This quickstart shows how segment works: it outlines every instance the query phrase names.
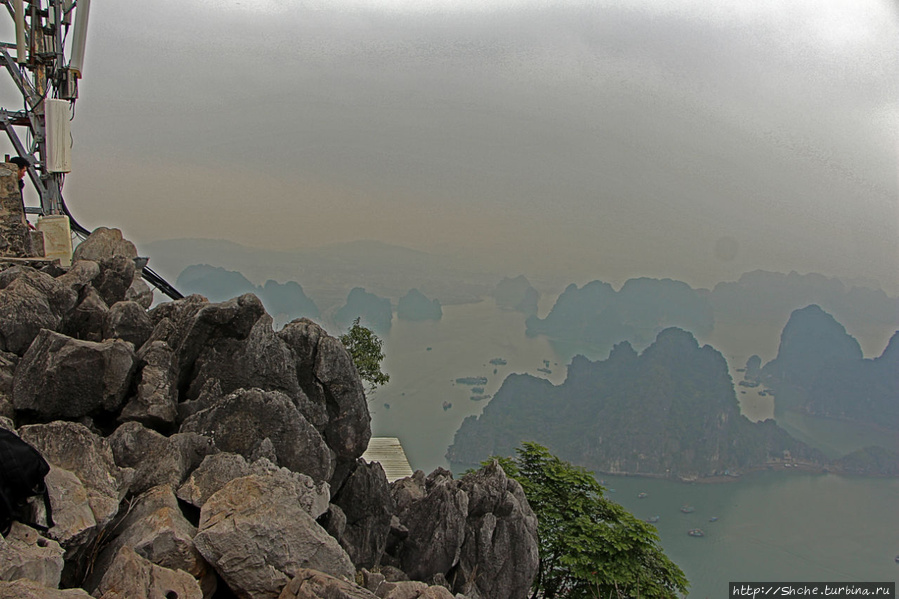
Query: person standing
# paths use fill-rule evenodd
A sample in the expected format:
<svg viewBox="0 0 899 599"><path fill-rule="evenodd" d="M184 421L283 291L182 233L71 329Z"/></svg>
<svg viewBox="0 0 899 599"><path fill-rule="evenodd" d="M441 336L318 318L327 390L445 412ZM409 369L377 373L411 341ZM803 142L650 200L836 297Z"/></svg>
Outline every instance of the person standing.
<svg viewBox="0 0 899 599"><path fill-rule="evenodd" d="M18 183L20 195L22 202L22 216L29 229L34 230L35 228L27 219L25 215L25 210L23 190L25 183L24 178L30 164L26 158L20 156L16 156L9 159L9 163L14 164L18 167Z"/></svg>

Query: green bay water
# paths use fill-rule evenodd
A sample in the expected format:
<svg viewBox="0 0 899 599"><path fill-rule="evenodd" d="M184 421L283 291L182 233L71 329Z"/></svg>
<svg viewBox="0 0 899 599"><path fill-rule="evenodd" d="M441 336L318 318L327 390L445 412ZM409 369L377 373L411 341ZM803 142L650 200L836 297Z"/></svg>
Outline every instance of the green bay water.
<svg viewBox="0 0 899 599"><path fill-rule="evenodd" d="M899 480L783 472L758 472L735 482L716 484L691 484L637 477L603 476L610 496L641 519L659 515L657 526L665 552L685 571L691 582L690 597L726 597L728 581L791 581L878 582L899 580L899 565L893 560L899 552ZM429 472L439 466L448 467L444 455L464 417L479 414L487 400L471 401L470 387L453 382L460 377L486 376L485 394L493 395L510 372L527 372L559 384L565 380L566 366L545 337L527 338L522 314L498 309L490 301L445 307L441 322L395 321L390 333L384 336L386 357L383 365L392 380L370 397L374 435L400 437L412 467ZM753 419L771 416L770 398L737 394L746 414ZM706 536L697 539L686 534L691 528L702 528ZM685 504L695 508L690 515L679 511ZM493 358L504 358L506 365L489 364ZM443 402L453 405L444 411Z"/></svg>

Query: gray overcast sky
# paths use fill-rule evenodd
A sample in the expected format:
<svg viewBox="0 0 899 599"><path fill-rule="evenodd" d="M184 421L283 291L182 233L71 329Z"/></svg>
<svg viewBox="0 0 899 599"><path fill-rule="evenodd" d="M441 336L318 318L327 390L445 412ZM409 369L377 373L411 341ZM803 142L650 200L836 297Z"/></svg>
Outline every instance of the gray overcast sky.
<svg viewBox="0 0 899 599"><path fill-rule="evenodd" d="M669 0L592 1L460 0L123 0L93 3L84 78L73 124L75 169L66 181L66 201L84 225L116 225L138 243L178 237L223 238L254 246L280 249L370 238L424 250L472 252L506 267L510 276L558 269L578 283L598 278L618 283L631 276L670 276L704 287L757 268L877 279L889 292L899 293L899 11L895 0Z"/></svg>

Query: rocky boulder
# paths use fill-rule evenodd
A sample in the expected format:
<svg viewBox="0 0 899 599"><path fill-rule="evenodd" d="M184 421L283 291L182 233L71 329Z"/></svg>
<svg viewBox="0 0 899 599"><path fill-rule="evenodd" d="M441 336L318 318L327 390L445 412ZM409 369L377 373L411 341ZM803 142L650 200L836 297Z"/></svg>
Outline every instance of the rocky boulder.
<svg viewBox="0 0 899 599"><path fill-rule="evenodd" d="M116 462L121 468L134 468L134 475L130 487L131 494L139 494L157 485L169 485L175 489L184 481L188 474L198 467L205 457L217 450L210 439L195 433L180 433L167 437L136 422L128 422L118 427L108 439Z"/></svg>
<svg viewBox="0 0 899 599"><path fill-rule="evenodd" d="M70 589L60 590L48 588L35 581L26 579L20 579L12 582L0 582L0 599L93 599L87 592L82 589Z"/></svg>
<svg viewBox="0 0 899 599"><path fill-rule="evenodd" d="M121 548L111 566L107 570L94 596L101 599L203 599L203 593L196 581L184 571L176 571L158 566L140 556L128 546Z"/></svg>
<svg viewBox="0 0 899 599"><path fill-rule="evenodd" d="M90 236L76 247L73 253L72 261L87 260L98 263L99 273L91 283L108 306L123 300L138 273L134 260L137 256L137 251L133 243L124 239L120 230L101 227L94 230Z"/></svg>
<svg viewBox="0 0 899 599"><path fill-rule="evenodd" d="M318 431L304 418L286 395L275 391L268 392L257 389L241 389L224 398L212 406L188 418L181 427L181 432L195 432L211 438L220 450L239 454L250 460L266 456L279 465L308 475L317 481L328 481L332 471L330 451Z"/></svg>
<svg viewBox="0 0 899 599"><path fill-rule="evenodd" d="M297 573L283 589L277 599L377 599L377 595L368 590L350 582L314 570L302 568Z"/></svg>
<svg viewBox="0 0 899 599"><path fill-rule="evenodd" d="M26 579L35 581L46 587L55 588L59 585L64 563L63 559L64 551L56 542L42 537L35 529L14 521L7 537L0 537L0 580L7 581Z"/></svg>
<svg viewBox="0 0 899 599"><path fill-rule="evenodd" d="M135 348L140 348L149 337L153 330L154 326L145 308L136 302L130 301L120 301L113 304L105 315L102 325L102 334L104 339L121 339L132 343Z"/></svg>
<svg viewBox="0 0 899 599"><path fill-rule="evenodd" d="M58 328L64 317L75 305L79 295L67 286L48 275L28 267L18 266L0 272L0 350L7 351L20 355L24 354L34 339L42 329L54 330Z"/></svg>
<svg viewBox="0 0 899 599"><path fill-rule="evenodd" d="M136 354L136 393L123 408L119 416L119 421L135 421L160 430L172 429L178 416L177 376L173 368L174 353L165 341L157 340L145 344Z"/></svg>
<svg viewBox="0 0 899 599"><path fill-rule="evenodd" d="M395 559L397 565L413 579L420 581L449 580L454 592L472 596L503 599L526 596L538 566L536 518L528 503L519 484L506 476L496 462L456 481L447 470L437 469L426 478L420 470L412 477L395 481L391 486L391 493L397 505L398 524L393 525L385 559Z"/></svg>
<svg viewBox="0 0 899 599"><path fill-rule="evenodd" d="M103 329L109 310L107 303L94 287L85 287L79 295L77 305L67 313L59 328L59 332L74 338L88 341L99 342L104 338Z"/></svg>
<svg viewBox="0 0 899 599"><path fill-rule="evenodd" d="M126 512L110 529L111 533L104 541L103 547L96 559L92 574L85 583L85 588L92 590L101 586L100 582L124 547L130 548L141 557L156 565L173 570L182 570L197 579L206 590L206 596L212 596L216 586L216 578L209 565L200 554L192 540L198 531L183 515L171 487L163 485L151 489L131 501Z"/></svg>
<svg viewBox="0 0 899 599"><path fill-rule="evenodd" d="M270 475L284 479L282 484L297 490L296 500L302 509L316 519L327 511L330 494L328 483L321 482L317 483L309 476L278 467L264 457L251 463L242 456L232 453L218 453L206 457L197 469L193 471L187 481L178 489L177 494L180 499L198 508L202 507L208 499L232 480L251 475Z"/></svg>
<svg viewBox="0 0 899 599"><path fill-rule="evenodd" d="M52 467L45 481L49 491L55 525L47 534L66 549L66 568L63 574L63 583L81 579L81 569L87 566L82 561L91 544L118 512L120 503L127 493L133 470L120 468L115 464L112 453L106 440L93 433L81 424L59 421L46 424L24 426L19 431L21 438L39 451Z"/></svg>
<svg viewBox="0 0 899 599"><path fill-rule="evenodd" d="M324 531L296 500L303 489L284 484L283 479L270 475L252 475L231 481L206 501L201 511L199 531L194 540L199 551L238 596L253 599L277 597L284 586L303 568L309 568L349 580L353 579L355 570L349 557L336 541Z"/></svg>
<svg viewBox="0 0 899 599"><path fill-rule="evenodd" d="M13 387L13 401L17 410L26 410L45 420L60 418L79 418L101 410L114 411L120 408L130 385L135 359L132 344L116 339L97 343L78 340L45 329L39 334L23 357L16 371Z"/></svg>
<svg viewBox="0 0 899 599"><path fill-rule="evenodd" d="M456 581L454 591L470 594L472 586L476 587L479 595L493 599L513 599L527 595L539 565L537 534L537 519L530 507L519 483L508 477L496 461L486 467L461 479L459 485L469 498L466 532L456 572L446 577Z"/></svg>

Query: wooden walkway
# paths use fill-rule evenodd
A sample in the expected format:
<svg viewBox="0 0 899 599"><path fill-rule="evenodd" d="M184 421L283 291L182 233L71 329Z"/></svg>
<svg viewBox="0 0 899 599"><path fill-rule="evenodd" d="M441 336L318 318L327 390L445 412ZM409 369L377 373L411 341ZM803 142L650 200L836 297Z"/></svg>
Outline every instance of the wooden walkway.
<svg viewBox="0 0 899 599"><path fill-rule="evenodd" d="M379 462L384 469L388 483L393 481L413 475L413 471L408 461L402 446L398 438L388 437L372 437L365 452L361 456L368 462Z"/></svg>

